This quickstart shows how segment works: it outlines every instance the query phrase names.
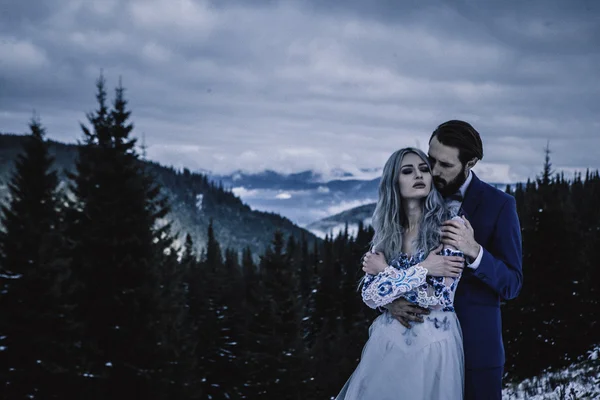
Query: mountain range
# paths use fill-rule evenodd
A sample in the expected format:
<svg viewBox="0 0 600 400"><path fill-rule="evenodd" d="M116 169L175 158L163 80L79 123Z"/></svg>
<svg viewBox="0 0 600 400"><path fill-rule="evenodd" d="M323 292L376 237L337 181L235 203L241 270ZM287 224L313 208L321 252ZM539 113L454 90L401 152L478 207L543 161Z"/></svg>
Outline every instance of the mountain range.
<svg viewBox="0 0 600 400"><path fill-rule="evenodd" d="M375 202L379 178L369 178L379 173L368 172L357 177L349 173L340 171L331 180L310 170L292 174L284 174L273 171L265 171L260 173L250 174L239 171L228 175L209 175L210 179L231 191L254 209L275 212L288 218L300 226L306 227L311 223L325 218L351 208Z"/></svg>
<svg viewBox="0 0 600 400"><path fill-rule="evenodd" d="M216 185L204 174L191 172L185 169L181 171L145 160L148 171L156 180L169 200L171 207L170 219L179 243L183 243L186 234L190 233L199 250L206 244L208 225L212 219L216 238L223 248L230 247L239 251L248 246L255 255L262 254L272 240L276 230L282 231L286 237L292 235L299 240L303 235L311 243L319 239L311 233L295 224L287 218L273 212L254 210L233 193ZM12 175L16 158L21 153L25 135L0 134L0 201L6 202L9 198L8 183ZM63 186L66 182L66 171L73 171L78 154L77 145L57 142L49 140L49 152L55 158L54 167L59 174Z"/></svg>
<svg viewBox="0 0 600 400"><path fill-rule="evenodd" d="M366 171L361 180L350 173L339 171L336 179L324 181L323 176L311 171L305 171L287 175L271 171L249 174L238 171L228 175L209 175L209 179L219 183L239 196L242 200L256 209L268 210L290 218L294 222L310 231L317 236L323 238L327 235L335 235L347 227L350 234L357 231L359 223L370 224L377 197L380 171ZM507 183L489 183L503 190L507 187ZM378 177L365 179L368 175Z"/></svg>
<svg viewBox="0 0 600 400"><path fill-rule="evenodd" d="M189 232L200 247L205 243L208 224L212 218L217 239L225 247L242 248L248 245L257 255L262 253L278 229L299 239L303 235L312 240L335 234L347 228L351 234L357 230L359 223L370 225L378 190L380 170L360 170L358 175L337 169L326 176L309 170L290 174L285 174L269 170L258 173L249 173L238 171L226 175L212 174L206 171L192 172L186 169L179 170L146 160L149 171L156 177L170 201L172 222L180 240ZM0 201L7 199L8 191L7 184L16 158L22 147L24 135L0 134ZM73 169L77 155L77 145L49 141L50 152L55 158L55 165L62 179L66 180L64 171ZM506 183L492 183L496 187L505 189Z"/></svg>

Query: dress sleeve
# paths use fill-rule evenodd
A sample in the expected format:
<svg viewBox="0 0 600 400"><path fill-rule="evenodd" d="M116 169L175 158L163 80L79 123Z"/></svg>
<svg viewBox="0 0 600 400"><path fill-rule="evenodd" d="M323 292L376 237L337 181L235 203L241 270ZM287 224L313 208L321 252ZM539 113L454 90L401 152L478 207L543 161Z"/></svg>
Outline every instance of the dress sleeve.
<svg viewBox="0 0 600 400"><path fill-rule="evenodd" d="M443 277L427 276L425 285L420 286L411 292L404 294L405 298L415 304L425 308L435 307L440 306L445 309L453 306L453 293L456 289L460 276L456 278L450 277ZM464 254L460 251L446 248L439 254L445 256L455 256L464 257Z"/></svg>
<svg viewBox="0 0 600 400"><path fill-rule="evenodd" d="M408 293L426 284L427 270L418 264L404 269L399 269L389 265L385 270L376 275L367 275L363 284L362 291L362 297L364 302L371 308L375 309L386 305Z"/></svg>

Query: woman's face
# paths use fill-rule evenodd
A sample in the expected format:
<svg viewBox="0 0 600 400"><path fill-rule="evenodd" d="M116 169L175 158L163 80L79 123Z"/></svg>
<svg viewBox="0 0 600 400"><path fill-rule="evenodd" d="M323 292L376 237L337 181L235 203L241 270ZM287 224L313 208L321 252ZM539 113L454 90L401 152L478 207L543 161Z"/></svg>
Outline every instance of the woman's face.
<svg viewBox="0 0 600 400"><path fill-rule="evenodd" d="M423 199L431 192L432 177L430 170L426 162L414 153L408 153L403 157L400 169L399 178L400 194L403 199Z"/></svg>

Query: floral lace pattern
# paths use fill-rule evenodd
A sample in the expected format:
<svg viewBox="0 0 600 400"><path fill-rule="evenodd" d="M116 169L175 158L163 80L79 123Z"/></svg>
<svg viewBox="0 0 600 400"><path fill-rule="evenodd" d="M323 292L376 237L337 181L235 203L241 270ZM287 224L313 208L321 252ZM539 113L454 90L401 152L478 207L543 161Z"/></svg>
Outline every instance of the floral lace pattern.
<svg viewBox="0 0 600 400"><path fill-rule="evenodd" d="M425 308L439 309L443 311L454 312L453 302L454 294L459 278L448 278L427 276L427 270L418 264L425 258L424 252L420 252L411 257L404 253L398 255L385 270L376 275L366 275L362 290L363 301L371 308L376 308L384 306L401 297L405 298L415 304ZM449 249L444 249L440 254L446 256L464 256L462 252Z"/></svg>
<svg viewBox="0 0 600 400"><path fill-rule="evenodd" d="M425 284L426 284L427 269L419 266L403 269L399 269L393 266L388 266L384 271L379 274L371 281L363 287L362 296L364 302L372 308L380 307L388 304L405 294Z"/></svg>

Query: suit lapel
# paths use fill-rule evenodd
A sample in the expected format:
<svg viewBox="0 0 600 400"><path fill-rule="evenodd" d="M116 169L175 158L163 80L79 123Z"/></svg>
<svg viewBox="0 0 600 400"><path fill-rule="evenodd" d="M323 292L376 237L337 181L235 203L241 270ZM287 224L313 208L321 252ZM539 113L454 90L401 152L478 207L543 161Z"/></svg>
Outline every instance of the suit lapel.
<svg viewBox="0 0 600 400"><path fill-rule="evenodd" d="M472 171L473 177L470 184L466 191L464 200L462 204L462 209L464 212L466 218L471 221L474 217L478 207L482 198L481 193L483 189L483 184L476 175Z"/></svg>

